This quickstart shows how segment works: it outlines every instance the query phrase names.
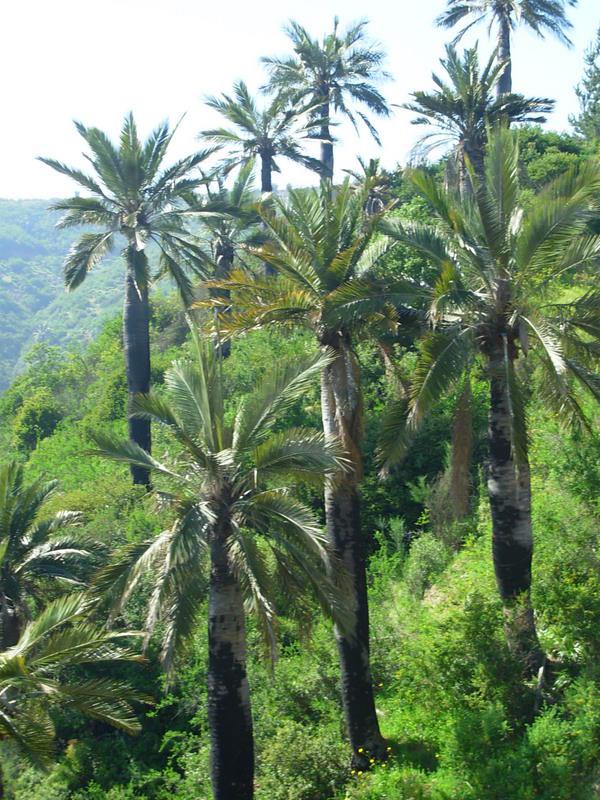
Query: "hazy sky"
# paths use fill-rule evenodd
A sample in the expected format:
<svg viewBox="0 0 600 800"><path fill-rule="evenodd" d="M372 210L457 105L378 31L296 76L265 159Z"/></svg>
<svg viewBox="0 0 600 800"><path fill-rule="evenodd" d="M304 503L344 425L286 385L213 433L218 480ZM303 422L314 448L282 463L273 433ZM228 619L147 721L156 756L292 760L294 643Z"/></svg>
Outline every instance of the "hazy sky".
<svg viewBox="0 0 600 800"><path fill-rule="evenodd" d="M81 163L81 144L72 124L73 118L101 127L116 137L123 114L132 109L144 134L164 117L174 121L187 112L174 143L173 157L197 148L196 132L215 123L214 114L203 108L202 97L229 89L234 80L242 78L255 90L265 78L258 57L288 51L282 27L291 16L320 36L338 13L343 25L366 16L371 20L370 33L388 52L387 68L394 78L383 89L392 103L405 103L411 91L431 87L431 70L436 69L449 33L434 28L433 19L445 8L444 0L307 0L259 0L253 3L237 0L5 0L1 3L0 94L4 120L0 152L0 197L49 197L72 193L72 184L35 160L35 155L48 155L70 163ZM540 40L523 30L516 34L513 72L515 91L556 98L557 108L549 124L556 129L566 129L569 115L577 108L573 87L581 76L583 51L592 40L600 22L599 0L579 0L579 7L571 12L574 47L570 51L552 39ZM342 139L336 153L336 168L353 167L358 150L366 157L382 154L386 166L404 161L418 134L409 113L398 108L391 119L379 124L383 145L382 153L363 129L359 139L344 125L336 134ZM309 172L286 169L280 181L308 182ZM484 27L475 34L486 53L491 49Z"/></svg>

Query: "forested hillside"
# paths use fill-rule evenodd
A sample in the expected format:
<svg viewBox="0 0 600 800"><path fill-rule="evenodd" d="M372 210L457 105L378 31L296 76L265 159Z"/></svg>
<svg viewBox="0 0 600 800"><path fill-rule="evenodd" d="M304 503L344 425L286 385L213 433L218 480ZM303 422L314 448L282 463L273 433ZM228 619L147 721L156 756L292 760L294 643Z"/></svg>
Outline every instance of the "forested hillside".
<svg viewBox="0 0 600 800"><path fill-rule="evenodd" d="M62 276L62 262L75 236L69 231L58 231L55 226L59 216L48 211L49 202L40 200L0 200L0 333L3 343L0 352L0 392L7 387L16 370L23 367L23 358L35 342L46 342L61 345L90 342L98 332L102 323L119 305L122 275L116 262L97 275L92 276L90 282L76 298L65 292Z"/></svg>
<svg viewBox="0 0 600 800"><path fill-rule="evenodd" d="M385 55L362 22L315 37L295 21L286 26L289 54L264 58L266 89L254 97L244 82L207 101L224 126L198 132L205 148L171 161L173 128L165 121L144 136L129 112L115 141L100 128L75 123L87 158L87 173L47 156L42 163L73 182L73 195L53 203L4 201L0 231L5 389L0 396L0 798L23 800L594 800L600 796L600 180L600 38L587 53L574 134L544 128L554 100L520 94L512 68L511 43L522 27L568 41L570 2L448 2L436 24L457 31L427 89L414 91L402 108L424 132L412 164L390 169L359 156L356 171L337 175L338 124L359 123L377 140L376 122L392 110L383 92ZM319 186L273 192L273 174L291 161L319 175ZM499 41L492 54L458 47L461 27L485 21Z"/></svg>

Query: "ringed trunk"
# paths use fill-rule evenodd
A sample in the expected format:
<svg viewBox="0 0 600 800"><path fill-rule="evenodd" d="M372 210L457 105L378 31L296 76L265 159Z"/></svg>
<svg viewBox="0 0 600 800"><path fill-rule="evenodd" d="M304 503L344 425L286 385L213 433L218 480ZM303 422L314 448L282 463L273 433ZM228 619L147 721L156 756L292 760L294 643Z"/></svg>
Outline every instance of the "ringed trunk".
<svg viewBox="0 0 600 800"><path fill-rule="evenodd" d="M215 800L253 800L254 760L253 731L246 663L245 619L241 590L230 568L226 548L227 532L217 527L212 533L210 545L211 567L209 590L209 633L208 713L211 741L211 779Z"/></svg>
<svg viewBox="0 0 600 800"><path fill-rule="evenodd" d="M127 266L123 322L123 344L128 392L128 426L129 438L149 453L151 452L151 428L149 420L134 418L132 414L133 397L137 394L148 394L150 387L150 364L149 307L148 287L146 277L146 258L144 253L136 250L133 244L128 246L126 253ZM130 469L134 485L150 486L150 478L148 470L133 465Z"/></svg>
<svg viewBox="0 0 600 800"><path fill-rule="evenodd" d="M325 508L328 537L349 578L350 595L348 601L350 614L348 628L343 630L336 624L335 633L340 662L343 706L355 766L363 769L369 766L369 757L381 759L386 757L385 741L380 732L376 711L370 663L368 595L366 575L366 547L361 526L358 484L362 467L359 447L361 419L360 373L355 359L348 342L336 348L338 358L325 369L322 375L321 397L323 425L326 436L339 436L353 462L354 470L352 474L339 474L325 490ZM331 341L322 343L331 346Z"/></svg>
<svg viewBox="0 0 600 800"><path fill-rule="evenodd" d="M495 343L489 358L490 401L488 439L490 464L488 482L488 491L491 511L493 535L492 539L494 568L498 587L504 608L506 633L510 649L523 664L528 676L535 675L544 662L544 656L538 640L531 600L533 541L531 515L531 501L528 463L515 463L512 430L512 415L507 377L507 345L501 340Z"/></svg>

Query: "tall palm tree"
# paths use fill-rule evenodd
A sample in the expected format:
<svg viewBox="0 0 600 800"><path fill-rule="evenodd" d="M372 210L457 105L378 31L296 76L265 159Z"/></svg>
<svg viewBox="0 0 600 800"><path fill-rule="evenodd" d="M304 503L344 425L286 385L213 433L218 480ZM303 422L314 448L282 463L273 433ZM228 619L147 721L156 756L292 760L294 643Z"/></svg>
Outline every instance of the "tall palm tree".
<svg viewBox="0 0 600 800"><path fill-rule="evenodd" d="M269 597L272 584L281 578L289 591L297 584L309 585L328 612L339 608L324 534L311 511L292 496L284 481L323 480L325 475L345 465L341 444L307 429L274 430L292 403L304 393L328 359L316 358L307 364L279 365L269 369L262 384L240 403L231 425L225 407L220 362L213 348L196 341L197 362L175 362L166 375L166 396L147 395L136 398L136 412L165 426L182 449L176 467L163 466L133 442L96 436L99 453L127 463L141 465L164 477L172 492L168 496L175 513L175 523L154 540L126 547L98 577L98 591L107 591L118 608L126 601L145 572L152 574L154 588L148 607L147 627L150 632L158 618L163 618L163 663L171 670L174 655L195 627L207 584L202 578L206 564L209 569L209 652L208 707L212 746L212 778L215 800L249 800L253 795L253 733L246 665L245 606L256 611L271 637L275 610Z"/></svg>
<svg viewBox="0 0 600 800"><path fill-rule="evenodd" d="M595 289L570 303L558 303L557 279L567 273L600 265L600 237L588 234L588 222L599 213L600 167L592 162L552 183L524 210L519 202L517 137L508 130L495 131L488 147L485 180L480 183L472 171L475 201L462 201L438 187L429 176L415 171L411 181L434 208L436 224L402 224L397 221L384 223L386 233L424 253L439 266L440 274L432 293L430 313L434 325L420 346L408 414L391 412L382 447L390 463L405 450L407 438L446 389L461 380L476 358L483 362L489 384L489 465L488 488L493 530L493 556L497 583L506 614L508 642L528 673L535 673L543 662L530 600L533 543L523 364L533 360L540 370L540 393L551 409L571 419L582 417L575 386L600 399L600 379L593 372L600 331L600 294Z"/></svg>
<svg viewBox="0 0 600 800"><path fill-rule="evenodd" d="M81 672L81 666L109 665L129 661L141 661L141 656L127 643L139 635L129 631L112 632L101 626L88 622L92 602L81 595L69 595L55 600L33 621L28 623L14 647L0 651L0 739L12 740L37 763L45 766L50 765L56 731L49 712L54 709L63 711L74 710L132 734L139 733L140 727L131 706L131 701L147 701L146 697L122 681L101 677L85 677Z"/></svg>
<svg viewBox="0 0 600 800"><path fill-rule="evenodd" d="M333 113L338 112L349 119L355 127L359 117L379 144L378 133L365 112L351 109L354 104L365 106L370 112L379 116L389 116L389 105L375 84L388 77L381 67L384 57L383 51L367 41L365 29L368 22L362 21L352 26L343 34L338 33L339 20L335 18L332 32L320 41L311 37L307 30L292 20L285 29L294 49L294 56L279 58L262 58L270 74L269 88L294 105L300 103L312 107L314 118L320 120L321 159L323 176L332 180L334 168L333 141L330 128Z"/></svg>
<svg viewBox="0 0 600 800"><path fill-rule="evenodd" d="M551 111L554 104L552 100L544 98L527 98L521 95L504 93L495 98L493 92L502 74L503 62L496 60L495 53L481 70L477 48L467 49L461 58L454 47L449 45L446 49L446 57L440 61L448 77L448 82L433 72L432 78L437 88L432 92L417 91L412 94L412 101L403 107L419 115L412 123L421 126L432 126L434 130L422 137L417 150L424 154L442 146L451 145L453 150L450 163L458 174L458 182L463 195L471 189L465 161L470 161L479 177L483 176L484 153L488 128L501 122L544 122L546 113Z"/></svg>
<svg viewBox="0 0 600 800"><path fill-rule="evenodd" d="M39 607L43 601L44 587L48 588L48 581L56 580L69 584L81 583L85 570L90 570L94 550L79 538L69 534L68 529L81 520L79 513L65 511L46 516L45 508L49 500L56 494L57 481L46 482L39 480L25 485L23 466L13 461L0 468L0 650L15 645L30 614L30 604Z"/></svg>
<svg viewBox="0 0 600 800"><path fill-rule="evenodd" d="M273 172L280 172L278 158L284 158L318 172L321 168L321 162L303 153L300 143L304 139L310 139L314 134L316 123L309 115L308 109L295 106L291 108L281 96L277 96L262 109L258 108L245 83L241 81L234 85L233 96L227 94L208 98L207 104L222 115L233 128L218 128L202 131L200 137L228 153L223 165L227 173L235 167L260 160L261 190L263 194L273 192L272 178Z"/></svg>
<svg viewBox="0 0 600 800"><path fill-rule="evenodd" d="M512 71L511 34L518 24L523 24L543 38L545 32L550 32L567 45L571 43L566 33L572 26L566 15L566 6L577 6L577 0L447 0L447 8L437 19L437 25L450 29L461 23L466 23L457 36L456 42L471 28L481 22L487 22L490 30L497 28L498 56L503 68L497 87L498 95L512 93Z"/></svg>
<svg viewBox="0 0 600 800"><path fill-rule="evenodd" d="M265 280L243 270L235 270L230 280L217 285L232 293L234 312L220 317L219 326L224 335L277 325L282 328L298 326L313 332L319 347L334 354L333 360L324 367L321 378L321 405L324 432L328 438L339 436L351 458L353 470L341 473L325 490L325 509L329 541L352 580L351 623L348 630L336 629L342 676L343 699L349 735L356 764L369 764L367 753L377 756L386 754L375 710L369 655L369 619L366 576L366 542L361 528L359 486L362 472L361 437L363 421L360 367L353 347L358 338L396 333L400 321L411 315L402 305L414 295L414 288L407 283L387 284L377 279L377 266L393 244L388 240L374 236L382 214L365 217L364 209L368 191L355 191L347 179L332 198L328 181L318 190L290 191L287 205L277 199L275 208L264 206L261 213L272 239L256 252L260 258L270 262L280 275L277 280Z"/></svg>
<svg viewBox="0 0 600 800"><path fill-rule="evenodd" d="M144 142L140 140L132 113L124 118L119 144L112 143L107 135L97 128L88 128L76 121L75 126L91 152L85 156L94 170L90 175L52 159L39 159L60 173L71 178L88 192L90 196L76 196L53 203L52 209L66 212L58 227L93 226L101 230L83 233L71 248L64 265L65 284L69 291L77 288L96 264L112 251L120 237L126 241L123 255L125 263L125 295L123 319L123 343L130 404L134 394L148 391L150 382L149 301L150 268L147 247L155 244L159 253L158 276L168 275L174 280L185 303L189 304L193 298L191 273L204 274L202 260L185 226L185 199L204 180L191 174L207 156L207 152L198 152L165 168L164 161L174 133L165 121ZM136 419L128 412L129 435L132 440L149 451L151 447L151 434L149 421ZM135 467L132 471L133 483L148 485L148 471Z"/></svg>

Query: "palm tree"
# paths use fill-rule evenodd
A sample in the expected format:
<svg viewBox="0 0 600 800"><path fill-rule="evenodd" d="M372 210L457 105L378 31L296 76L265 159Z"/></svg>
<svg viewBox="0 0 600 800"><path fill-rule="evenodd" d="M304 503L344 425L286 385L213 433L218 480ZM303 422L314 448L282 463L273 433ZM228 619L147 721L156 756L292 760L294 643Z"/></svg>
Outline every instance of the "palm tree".
<svg viewBox="0 0 600 800"><path fill-rule="evenodd" d="M358 160L360 170L344 170L349 176L353 178L356 186L366 193L365 212L368 216L382 212L391 201L390 182L389 175L382 169L380 159L371 159L367 162L359 155Z"/></svg>
<svg viewBox="0 0 600 800"><path fill-rule="evenodd" d="M481 22L487 22L490 30L497 27L498 52L499 60L503 67L497 86L498 95L512 93L512 74L511 33L521 22L541 37L548 31L567 45L571 43L566 33L572 26L566 16L566 6L577 6L577 0L447 0L447 9L435 20L440 27L451 28L462 22L467 22L454 41L458 41L471 27Z"/></svg>
<svg viewBox="0 0 600 800"><path fill-rule="evenodd" d="M388 77L381 67L384 57L383 51L367 41L365 31L367 21L359 22L340 35L338 31L339 20L335 18L332 32L324 37L322 42L312 38L305 28L292 20L285 29L293 45L294 56L281 58L262 58L270 73L268 88L293 105L308 104L313 111L313 118L320 120L321 159L323 176L332 180L334 168L333 143L330 129L333 112L339 112L357 126L356 116L364 123L379 144L379 138L377 132L366 114L359 110L353 111L350 104L360 104L378 116L389 116L389 106L375 84Z"/></svg>
<svg viewBox="0 0 600 800"><path fill-rule="evenodd" d="M233 97L224 93L221 97L211 97L206 101L209 106L220 113L234 129L219 128L202 131L201 137L221 149L225 149L228 155L223 165L226 172L250 162L260 159L261 193L273 192L272 174L281 170L276 160L284 158L318 172L321 168L321 162L304 154L299 141L313 137L316 124L309 116L308 109L288 106L281 96L277 96L262 110L258 108L245 83L241 81L234 85Z"/></svg>
<svg viewBox="0 0 600 800"><path fill-rule="evenodd" d="M94 549L80 539L71 535L66 530L80 521L80 513L63 511L50 515L45 515L45 508L49 500L56 494L57 482L37 480L26 486L23 466L12 461L0 468L0 649L4 650L15 645L30 614L30 604L40 606L43 600L43 591L52 580L70 584L81 583L85 570L90 568Z"/></svg>
<svg viewBox="0 0 600 800"><path fill-rule="evenodd" d="M421 126L433 126L434 131L423 136L417 150L424 155L441 146L451 145L453 150L449 166L455 166L463 196L471 189L465 161L470 161L479 177L483 176L484 153L488 128L501 122L544 122L546 113L552 110L554 101L544 98L526 98L521 95L504 93L495 98L492 93L502 74L503 62L498 62L493 54L481 71L477 48L467 49L461 58L454 47L446 46L446 59L441 59L441 63L449 79L448 83L434 73L432 77L437 88L432 92L417 91L412 94L413 101L403 107L419 115L412 123Z"/></svg>
<svg viewBox="0 0 600 800"><path fill-rule="evenodd" d="M524 210L519 203L517 138L507 130L497 130L489 142L484 183L471 172L475 201L463 201L440 189L429 176L415 171L411 180L435 211L437 223L404 225L397 221L385 223L385 232L432 258L441 272L432 293L430 313L434 326L421 343L408 415L392 410L383 440L383 450L390 464L406 449L408 436L415 430L444 390L460 381L476 359L483 361L490 390L488 439L489 453L488 491L492 518L494 570L505 612L508 642L530 675L535 673L543 662L530 600L533 543L523 364L534 360L540 371L540 394L550 409L571 419L582 417L574 385L600 399L600 380L592 371L600 330L600 294L594 290L565 305L553 299L559 292L556 279L568 272L600 265L600 237L589 235L587 225L599 208L600 168L591 162L551 184Z"/></svg>
<svg viewBox="0 0 600 800"><path fill-rule="evenodd" d="M93 176L52 159L39 159L57 171L71 178L91 195L76 196L54 203L50 208L66 212L58 225L64 228L84 225L100 228L98 232L84 232L71 248L64 265L65 284L68 290L76 289L91 271L114 247L119 236L125 239L123 254L126 268L123 325L123 344L130 403L134 393L148 392L150 381L149 299L150 269L147 248L152 244L158 248L159 258L158 276L168 275L174 280L185 303L189 304L194 297L190 274L204 275L203 264L193 239L187 232L184 224L185 204L188 194L203 182L202 178L190 177L193 171L207 156L207 152L196 153L165 168L164 161L174 133L166 122L162 124L143 143L140 139L131 113L124 120L119 145L114 145L103 131L75 123L77 129L92 153L86 157L93 167ZM151 434L149 421L136 419L128 412L129 435L132 441L149 451L151 447ZM133 483L148 485L148 471L135 467L132 471Z"/></svg>
<svg viewBox="0 0 600 800"><path fill-rule="evenodd" d="M140 661L141 657L128 645L128 641L139 635L130 631L110 632L104 627L88 622L92 603L81 595L69 595L55 600L33 621L28 623L16 645L0 652L0 739L12 740L39 765L50 765L56 731L49 712L54 709L62 711L74 710L132 734L138 733L141 728L129 703L134 700L146 702L148 698L134 690L125 682L101 677L83 677L81 666L110 665L130 661Z"/></svg>
<svg viewBox="0 0 600 800"><path fill-rule="evenodd" d="M143 573L150 572L154 588L148 607L147 628L150 633L158 617L163 619L162 661L170 671L175 654L195 628L205 595L204 566L209 563L209 652L208 707L212 746L212 778L215 800L247 800L253 796L253 733L246 665L245 606L256 611L271 637L275 610L269 597L272 584L282 578L288 592L297 584L309 585L329 613L338 608L324 534L311 511L295 499L281 481L323 480L325 475L345 464L340 444L308 429L274 430L292 403L304 393L328 359L315 358L307 365L279 365L269 369L262 384L240 403L231 425L225 407L220 362L213 348L196 340L197 363L175 362L166 375L166 396L147 395L136 398L136 412L165 426L182 449L176 468L164 467L133 442L96 436L100 454L131 464L137 464L164 476L172 489L168 497L175 513L175 523L154 540L126 547L98 577L98 591L108 592L117 609L127 601Z"/></svg>
<svg viewBox="0 0 600 800"><path fill-rule="evenodd" d="M400 322L411 315L402 305L415 294L408 282L386 283L377 279L377 266L393 244L388 240L374 237L381 214L366 218L364 212L368 191L354 190L347 179L332 198L329 183L324 181L319 190L290 190L288 205L277 199L274 207L264 206L261 213L272 239L255 253L262 259L270 262L280 274L276 281L259 278L247 271L235 269L230 280L216 285L232 293L234 312L219 318L220 333L227 335L275 325L284 328L298 326L313 332L319 347L335 355L322 371L321 400L323 427L327 437L340 436L354 469L339 474L325 490L325 508L329 541L352 580L351 623L347 631L336 629L342 676L343 700L349 735L356 764L368 765L367 752L378 757L386 754L375 710L369 655L369 618L366 578L366 548L360 520L361 434L363 421L360 367L353 347L358 338L396 333ZM221 302L213 299L213 308Z"/></svg>
<svg viewBox="0 0 600 800"><path fill-rule="evenodd" d="M212 265L212 276L219 280L227 279L233 270L236 258L240 260L249 247L262 243L265 237L259 228L260 217L256 210L256 200L253 180L254 162L250 160L240 166L231 188L226 188L224 175L218 173L207 180L205 186L205 197L199 199L197 195L191 203L191 214L196 215L201 223L201 230L198 234L198 242L203 251L203 257L206 263ZM223 357L228 357L230 350L230 341L219 341L218 350ZM228 291L210 290L225 300L229 298Z"/></svg>

